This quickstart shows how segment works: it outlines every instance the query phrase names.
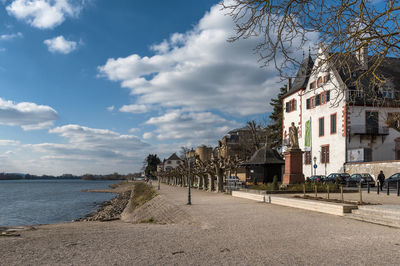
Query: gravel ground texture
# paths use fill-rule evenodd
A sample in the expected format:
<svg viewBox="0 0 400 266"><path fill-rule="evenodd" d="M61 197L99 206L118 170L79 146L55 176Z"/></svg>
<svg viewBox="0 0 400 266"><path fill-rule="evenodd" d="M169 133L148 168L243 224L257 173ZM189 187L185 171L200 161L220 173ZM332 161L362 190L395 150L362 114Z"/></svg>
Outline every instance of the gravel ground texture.
<svg viewBox="0 0 400 266"><path fill-rule="evenodd" d="M147 208L151 209L148 204L158 208L161 199L166 198L167 206L180 214L181 219L176 219L166 223L131 223L118 220L109 222L78 222L39 226L20 231L20 237L0 237L0 265L217 265L396 265L400 265L400 230L341 217L235 198L225 194L192 190L192 206L187 206L187 189L162 185L159 193L161 197L154 198L157 202L147 204ZM160 220L164 214L167 219L170 215L168 209L160 214Z"/></svg>

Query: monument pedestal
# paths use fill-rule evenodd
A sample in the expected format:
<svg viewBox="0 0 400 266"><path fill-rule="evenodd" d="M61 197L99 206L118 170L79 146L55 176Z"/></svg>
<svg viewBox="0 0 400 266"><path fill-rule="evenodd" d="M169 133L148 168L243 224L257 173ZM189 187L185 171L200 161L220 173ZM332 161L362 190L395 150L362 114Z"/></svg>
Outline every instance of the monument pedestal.
<svg viewBox="0 0 400 266"><path fill-rule="evenodd" d="M302 157L303 152L299 149L289 149L288 151L284 153L285 159L285 169L282 181L283 184L289 184L304 183L305 179L304 180L304 175L302 170L303 166L302 160L303 156Z"/></svg>

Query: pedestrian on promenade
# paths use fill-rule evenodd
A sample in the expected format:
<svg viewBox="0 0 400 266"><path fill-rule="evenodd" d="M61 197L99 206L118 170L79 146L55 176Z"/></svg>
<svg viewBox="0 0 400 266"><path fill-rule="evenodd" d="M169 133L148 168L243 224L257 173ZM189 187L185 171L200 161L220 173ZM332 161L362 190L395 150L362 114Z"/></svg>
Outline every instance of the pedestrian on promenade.
<svg viewBox="0 0 400 266"><path fill-rule="evenodd" d="M382 170L381 170L377 178L379 180L380 190L382 191L384 180L385 182L385 175L384 175Z"/></svg>

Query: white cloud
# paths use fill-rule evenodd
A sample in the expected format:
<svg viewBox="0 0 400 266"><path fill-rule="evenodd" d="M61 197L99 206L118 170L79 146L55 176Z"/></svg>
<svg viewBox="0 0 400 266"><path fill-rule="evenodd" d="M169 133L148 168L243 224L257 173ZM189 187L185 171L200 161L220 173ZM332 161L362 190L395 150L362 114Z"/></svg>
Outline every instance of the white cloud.
<svg viewBox="0 0 400 266"><path fill-rule="evenodd" d="M107 110L111 112L113 111L115 107L114 106L114 105L107 107Z"/></svg>
<svg viewBox="0 0 400 266"><path fill-rule="evenodd" d="M252 38L231 43L226 41L233 34L234 25L230 17L222 13L219 5L212 7L192 30L185 33L173 33L169 39L150 47L156 54L151 57L134 54L121 58L110 58L103 66L99 66L99 73L110 80L120 82L122 87L130 88L131 92L136 98L136 104L182 109L188 111L204 111L217 110L226 114L241 116L264 113L272 110L269 104L270 99L275 97L281 85L279 75L273 66L261 69L258 57L253 51L260 39ZM297 51L300 57L303 51Z"/></svg>
<svg viewBox="0 0 400 266"><path fill-rule="evenodd" d="M149 132L145 132L143 135L143 139L149 139L153 138L153 133Z"/></svg>
<svg viewBox="0 0 400 266"><path fill-rule="evenodd" d="M155 138L162 140L168 139L171 140L182 140L189 141L195 144L200 144L209 143L216 144L214 143L232 128L240 126L240 124L234 121L229 121L217 115L210 112L185 112L181 110L170 110L164 115L157 117L151 117L145 124L156 126L156 130L151 134L156 134ZM146 137L153 137L153 135L148 134ZM144 134L142 138L145 138Z"/></svg>
<svg viewBox="0 0 400 266"><path fill-rule="evenodd" d="M150 109L151 108L147 105L139 104L134 104L130 105L126 105L122 106L119 110L122 112L135 113L145 113L149 111Z"/></svg>
<svg viewBox="0 0 400 266"><path fill-rule="evenodd" d="M131 133L135 133L139 131L141 129L137 128L133 128L129 129L130 134Z"/></svg>
<svg viewBox="0 0 400 266"><path fill-rule="evenodd" d="M46 128L52 125L55 120L58 119L58 115L56 111L52 108L48 106L42 105L38 105L34 103L27 102L15 103L11 101L7 101L0 98L0 124L14 126L21 126L25 130L41 129Z"/></svg>
<svg viewBox="0 0 400 266"><path fill-rule="evenodd" d="M78 125L66 125L48 130L50 134L56 134L66 139L66 143L53 143L23 144L24 153L31 153L29 157L34 158L32 162L27 162L26 166L30 171L37 172L41 174L45 172L54 174L69 173L79 174L90 173L111 173L116 171L122 173L134 172L140 169L143 160L151 148L151 146L132 135L124 135L117 132L106 129L102 129L90 128Z"/></svg>
<svg viewBox="0 0 400 266"><path fill-rule="evenodd" d="M0 146L16 146L20 144L20 142L15 140L0 140Z"/></svg>
<svg viewBox="0 0 400 266"><path fill-rule="evenodd" d="M12 40L16 38L22 38L23 36L24 35L20 32L17 33L7 34L0 35L0 40Z"/></svg>
<svg viewBox="0 0 400 266"><path fill-rule="evenodd" d="M66 17L76 17L80 12L82 8L84 1L74 0L14 0L11 4L6 7L8 14L13 16L20 20L24 21L34 27L41 29L46 29L53 28L63 23Z"/></svg>
<svg viewBox="0 0 400 266"><path fill-rule="evenodd" d="M68 54L77 49L77 42L71 41L66 40L63 36L59 36L54 38L45 40L44 43L45 44L48 46L48 50L53 53L57 53Z"/></svg>

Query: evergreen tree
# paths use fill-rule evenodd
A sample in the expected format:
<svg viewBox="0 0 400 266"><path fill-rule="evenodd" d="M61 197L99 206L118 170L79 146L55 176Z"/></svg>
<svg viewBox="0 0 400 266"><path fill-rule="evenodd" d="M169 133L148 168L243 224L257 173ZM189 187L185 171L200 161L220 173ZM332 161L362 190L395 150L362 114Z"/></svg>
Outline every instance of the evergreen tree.
<svg viewBox="0 0 400 266"><path fill-rule="evenodd" d="M155 172L157 171L157 165L161 162L157 155L158 154L150 154L146 157L145 161L147 164L147 166L145 168L145 174L146 176L151 175Z"/></svg>
<svg viewBox="0 0 400 266"><path fill-rule="evenodd" d="M282 124L283 108L282 103L283 97L286 92L286 87L281 87L280 92L277 96L277 98L273 98L270 103L273 107L273 111L271 115L269 117L271 121L271 124L267 126L267 131L268 141L272 149L273 148L278 148L282 146Z"/></svg>

